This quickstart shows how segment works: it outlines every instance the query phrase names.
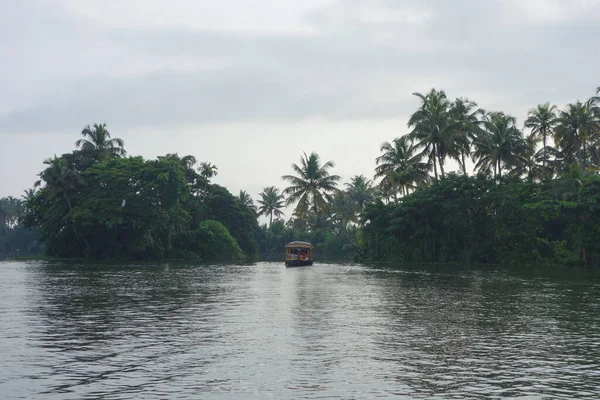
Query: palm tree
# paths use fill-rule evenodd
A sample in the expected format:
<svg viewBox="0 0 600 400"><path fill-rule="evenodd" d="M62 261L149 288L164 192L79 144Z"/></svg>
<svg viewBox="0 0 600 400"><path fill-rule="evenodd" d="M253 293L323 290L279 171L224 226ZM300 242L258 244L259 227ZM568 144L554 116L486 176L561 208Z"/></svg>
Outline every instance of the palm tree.
<svg viewBox="0 0 600 400"><path fill-rule="evenodd" d="M526 138L520 154L518 154L518 161L510 171L509 174L512 176L521 177L525 177L530 180L539 180L552 175L552 168L547 167L545 163L547 160L545 147L536 152L536 148L540 139L532 133L531 135Z"/></svg>
<svg viewBox="0 0 600 400"><path fill-rule="evenodd" d="M352 201L351 196L348 192L337 190L331 199L330 206L331 223L332 221L338 232L339 232L348 227L348 224L352 222L358 222L356 211L356 204Z"/></svg>
<svg viewBox="0 0 600 400"><path fill-rule="evenodd" d="M238 199L242 205L246 207L252 211L255 212L257 211L256 205L255 205L253 200L249 194L244 190L240 190L239 194Z"/></svg>
<svg viewBox="0 0 600 400"><path fill-rule="evenodd" d="M403 195L407 194L408 190L416 185L429 181L429 164L421 162L423 155L422 153L416 154L416 148L411 143L407 135L394 139L392 143L385 142L381 145L380 150L383 154L375 159L377 164L375 178L383 178L379 186L389 193L395 198L398 191Z"/></svg>
<svg viewBox="0 0 600 400"><path fill-rule="evenodd" d="M126 152L124 149L124 141L119 138L112 138L109 132L106 128L106 123L101 124L94 124L92 129L89 125L85 126L81 132L83 139L76 140L75 145L82 150L92 153L95 161L101 161L109 157L118 157L125 156Z"/></svg>
<svg viewBox="0 0 600 400"><path fill-rule="evenodd" d="M40 179L34 183L34 187L40 187L43 181L45 185L44 189L47 196L58 195L63 197L68 205L69 211L72 211L72 204L69 193L75 191L76 185L80 183L81 179L78 173L68 166L66 162L63 158L58 158L55 154L54 158L45 159L44 164L49 166L39 174Z"/></svg>
<svg viewBox="0 0 600 400"><path fill-rule="evenodd" d="M558 115L555 138L557 146L564 155L564 159L567 164L573 165L578 162L582 168L587 169L589 158L597 158L598 152L597 141L598 143L598 124L589 105L579 101L567 105L565 109L560 111Z"/></svg>
<svg viewBox="0 0 600 400"><path fill-rule="evenodd" d="M366 205L373 202L375 199L375 190L372 184L372 181L362 175L357 175L352 177L350 183L346 183L347 188L346 192L351 203L355 206L357 214L361 215Z"/></svg>
<svg viewBox="0 0 600 400"><path fill-rule="evenodd" d="M285 214L280 210L284 207L284 196L280 194L278 189L273 186L264 188L262 192L259 194L261 198L258 202L259 206L258 211L259 216L265 215L269 215L269 227L271 227L273 219L273 215L278 218Z"/></svg>
<svg viewBox="0 0 600 400"><path fill-rule="evenodd" d="M306 215L311 207L314 213L321 214L326 213L331 196L336 191L337 183L341 178L337 175L331 175L328 170L334 167L334 163L329 161L321 165L319 155L314 152L307 156L305 152L300 165L292 164L292 168L299 176L285 175L281 178L291 183L291 186L287 187L282 193L287 196L286 206L298 202L295 211L297 215Z"/></svg>
<svg viewBox="0 0 600 400"><path fill-rule="evenodd" d="M180 165L187 170L192 169L197 162L196 158L192 155L186 155L181 157L176 153L169 153L164 156L158 156L157 158L160 160L168 160L173 161Z"/></svg>
<svg viewBox="0 0 600 400"><path fill-rule="evenodd" d="M467 176L466 167L466 158L471 154L471 142L476 136L480 128L480 117L484 115L484 111L478 107L476 103L466 98L458 98L451 104L450 113L450 117L452 120L452 144L454 148L453 153L462 170L463 174Z"/></svg>
<svg viewBox="0 0 600 400"><path fill-rule="evenodd" d="M218 168L214 165L209 162L202 162L197 170L201 173L199 174L208 180L209 180L213 177L218 175Z"/></svg>
<svg viewBox="0 0 600 400"><path fill-rule="evenodd" d="M541 138L543 143L543 154L544 156L543 165L546 166L547 150L548 150L547 141L548 136L553 136L555 127L557 122L556 113L556 106L547 102L536 107L536 108L529 110L527 119L525 121L524 126L531 129L531 136L534 138Z"/></svg>
<svg viewBox="0 0 600 400"><path fill-rule="evenodd" d="M37 194L37 190L35 188L25 189L24 192L25 194L21 196L22 200L26 202L29 202Z"/></svg>
<svg viewBox="0 0 600 400"><path fill-rule="evenodd" d="M0 226L4 226L8 228L13 228L17 226L19 222L23 215L23 202L20 200L11 196L0 199Z"/></svg>
<svg viewBox="0 0 600 400"><path fill-rule="evenodd" d="M81 183L81 177L74 169L70 168L65 159L56 157L56 154L53 159L46 159L43 163L49 166L39 174L40 179L34 183L34 187L40 187L43 181L45 184L43 191L45 195L50 197L57 196L63 197L67 204L69 212L65 217L73 212L73 205L69 193L76 191L77 185ZM75 234L79 235L86 245L86 257L89 256L90 245L84 235L80 233L75 224L73 226Z"/></svg>
<svg viewBox="0 0 600 400"><path fill-rule="evenodd" d="M476 161L475 169L487 171L493 168L494 178L500 178L502 175L502 166L509 168L517 165L521 161L520 154L525 150L525 143L523 139L522 134L516 127L516 119L501 112L492 112L485 115L483 122L483 130L474 141L475 151L473 154L473 161Z"/></svg>
<svg viewBox="0 0 600 400"><path fill-rule="evenodd" d="M444 163L447 156L457 157L456 151L456 147L453 142L454 124L450 114L451 103L448 100L444 90L438 91L431 89L431 91L425 95L418 93L413 94L421 99L421 105L417 111L411 115L408 125L412 130L408 136L416 142L416 147L422 149L423 155L427 156L429 161L429 165L433 164L435 180L438 180L438 164L440 168L441 176L444 177Z"/></svg>

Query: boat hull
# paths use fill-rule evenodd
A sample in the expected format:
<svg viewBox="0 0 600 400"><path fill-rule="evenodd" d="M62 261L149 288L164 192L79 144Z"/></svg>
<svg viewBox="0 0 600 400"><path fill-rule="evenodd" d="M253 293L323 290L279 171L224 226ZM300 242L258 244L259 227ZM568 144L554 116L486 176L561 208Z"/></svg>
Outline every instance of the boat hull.
<svg viewBox="0 0 600 400"><path fill-rule="evenodd" d="M311 260L286 260L285 262L285 266L288 267L294 267L307 266L311 266L313 265L313 261Z"/></svg>

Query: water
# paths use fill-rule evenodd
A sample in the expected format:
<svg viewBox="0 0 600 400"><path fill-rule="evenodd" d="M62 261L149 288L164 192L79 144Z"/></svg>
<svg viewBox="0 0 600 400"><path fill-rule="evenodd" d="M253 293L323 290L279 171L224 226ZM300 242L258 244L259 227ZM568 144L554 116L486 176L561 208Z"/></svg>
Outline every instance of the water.
<svg viewBox="0 0 600 400"><path fill-rule="evenodd" d="M455 266L387 267L329 264L303 268L286 268L277 262L242 266L148 265L87 265L32 262L1 262L0 267L0 392L3 399L152 399L157 398L232 399L507 398L600 399L600 277L598 271L577 269L524 271L486 268L470 269Z"/></svg>

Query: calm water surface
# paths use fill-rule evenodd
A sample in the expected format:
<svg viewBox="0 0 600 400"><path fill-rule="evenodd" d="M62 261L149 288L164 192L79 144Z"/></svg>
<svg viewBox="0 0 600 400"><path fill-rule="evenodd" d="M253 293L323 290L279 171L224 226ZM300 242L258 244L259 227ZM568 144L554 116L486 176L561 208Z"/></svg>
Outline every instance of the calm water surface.
<svg viewBox="0 0 600 400"><path fill-rule="evenodd" d="M280 263L260 263L253 265L86 265L34 262L0 262L0 393L2 398L85 399L181 398L212 399L521 398L600 399L600 279L598 271L574 269L524 271L486 268L468 269L455 266L394 267L324 264L306 268L286 268Z"/></svg>

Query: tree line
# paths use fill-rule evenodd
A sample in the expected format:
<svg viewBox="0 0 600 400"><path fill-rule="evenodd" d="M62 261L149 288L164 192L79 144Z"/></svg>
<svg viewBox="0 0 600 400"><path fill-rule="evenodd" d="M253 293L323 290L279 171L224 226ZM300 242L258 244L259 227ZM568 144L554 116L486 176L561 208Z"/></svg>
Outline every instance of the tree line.
<svg viewBox="0 0 600 400"><path fill-rule="evenodd" d="M596 231L595 191L600 167L600 88L587 101L570 103L561 109L547 102L530 109L521 130L515 118L501 111L487 111L468 98L449 99L444 91L433 89L426 94L414 93L421 103L407 121L408 133L381 145L372 179L358 174L341 186L341 177L333 173L333 161L323 161L316 152L302 154L299 163L292 164L292 173L282 176L284 187L266 186L255 202L245 190L234 196L210 180L219 172L210 162L197 165L195 157L169 154L152 161L126 155L122 139L112 139L104 124L85 128L74 152L46 160L47 168L40 173L39 190L30 193L25 203L24 225L37 229L48 254L70 257L126 257L147 258L180 257L209 259L222 256L237 258L278 257L285 242L300 239L312 241L323 255L385 260L498 262L509 260L569 259L573 262L596 263L596 248L587 237ZM266 217L269 223L258 226L257 217ZM451 159L459 169L448 172ZM514 239L517 232L530 240ZM286 218L285 211L288 206L294 211ZM490 239L485 244L476 238Z"/></svg>
<svg viewBox="0 0 600 400"><path fill-rule="evenodd" d="M487 262L556 260L587 264L599 264L599 249L593 239L600 228L595 222L598 214L596 190L600 165L600 88L596 88L596 94L587 100L568 104L561 109L547 102L529 110L521 130L515 117L500 111L486 111L475 102L461 97L451 101L443 90L432 90L425 94L415 93L421 103L409 119L407 133L381 145L381 154L375 160L374 181L362 176L354 176L344 189L338 188L339 176L331 174L332 162L321 163L317 154L303 155L300 165L292 164L295 175L285 175L281 178L290 184L280 193L276 187L267 187L260 195L260 214L280 217L283 207L295 204L293 215L284 223L272 226L269 233L278 247L288 238L300 235L320 241L321 248L369 259L385 260ZM448 173L447 166L450 159L456 162L459 170ZM488 239L484 245L478 238Z"/></svg>
<svg viewBox="0 0 600 400"><path fill-rule="evenodd" d="M154 160L145 160L141 157L127 157L123 139L112 138L105 124L97 124L83 129L74 151L44 160L46 167L39 175L39 179L19 204L19 215L3 212L3 226L8 230L23 227L35 230L46 254L52 257L102 259L150 259L179 258L209 260L233 260L256 259L259 253L255 236L259 230L255 212L224 188L210 181L218 172L218 168L209 162L198 163L192 155L167 154Z"/></svg>

